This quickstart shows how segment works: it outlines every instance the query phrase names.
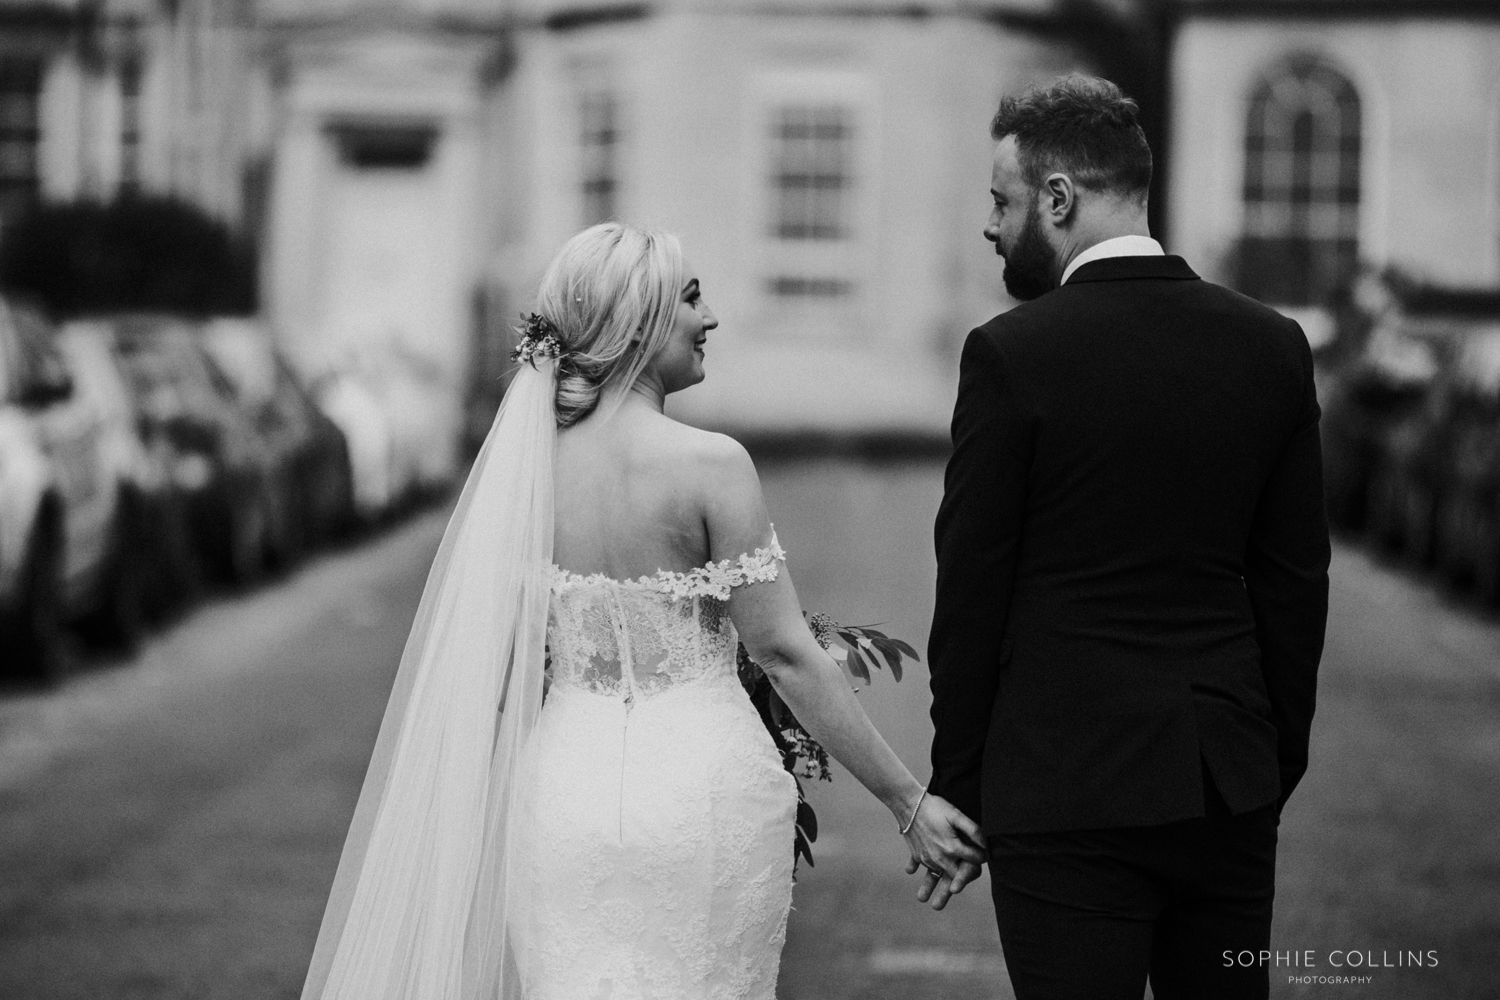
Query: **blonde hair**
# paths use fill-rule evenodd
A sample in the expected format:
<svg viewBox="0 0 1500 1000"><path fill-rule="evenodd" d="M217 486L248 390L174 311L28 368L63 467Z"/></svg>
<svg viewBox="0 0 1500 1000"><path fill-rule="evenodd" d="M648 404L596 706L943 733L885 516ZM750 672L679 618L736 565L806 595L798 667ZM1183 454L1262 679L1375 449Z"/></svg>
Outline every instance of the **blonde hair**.
<svg viewBox="0 0 1500 1000"><path fill-rule="evenodd" d="M664 344L672 329L683 277L680 241L672 234L610 221L587 228L568 240L550 263L540 283L535 311L552 323L563 352L559 358L556 401L558 427L568 427L594 412L603 393L628 390Z"/></svg>

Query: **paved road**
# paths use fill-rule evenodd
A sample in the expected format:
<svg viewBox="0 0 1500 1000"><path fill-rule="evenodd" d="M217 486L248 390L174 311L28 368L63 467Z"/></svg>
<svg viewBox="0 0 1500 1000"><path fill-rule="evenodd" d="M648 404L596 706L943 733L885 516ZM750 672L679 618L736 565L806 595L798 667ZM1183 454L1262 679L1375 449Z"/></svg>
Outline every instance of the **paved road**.
<svg viewBox="0 0 1500 1000"><path fill-rule="evenodd" d="M0 697L0 998L295 998L384 698L442 523L437 511L353 551L330 555L270 588L207 606L152 643L134 663L101 666L58 691ZM1369 984L1273 983L1273 996L1453 998L1500 996L1500 678L1500 626L1348 548L1339 547L1312 771L1284 818L1277 949L1316 954L1314 975L1371 975ZM783 971L782 1000L1010 997L982 882L939 915L915 904L891 818L843 776L814 792L823 827L813 869L802 868ZM769 501L805 606L854 622L877 620L921 648L930 611L932 567L927 527L938 493L938 468L924 464L878 468L827 463L763 467ZM919 667L901 685L881 676L860 697L912 769L925 776L925 676ZM1350 949L1393 964L1396 953L1437 951L1438 967L1334 968Z"/></svg>

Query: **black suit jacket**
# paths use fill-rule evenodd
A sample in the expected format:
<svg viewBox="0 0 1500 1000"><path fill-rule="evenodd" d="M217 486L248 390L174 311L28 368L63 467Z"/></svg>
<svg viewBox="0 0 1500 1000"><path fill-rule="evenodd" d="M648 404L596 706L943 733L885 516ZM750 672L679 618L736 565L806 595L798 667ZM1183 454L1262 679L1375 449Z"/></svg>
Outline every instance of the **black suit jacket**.
<svg viewBox="0 0 1500 1000"><path fill-rule="evenodd" d="M1203 764L1234 813L1285 800L1304 772L1327 609L1328 538L1322 494L1319 419L1310 351L1299 325L1255 301L1198 278L1179 256L1109 258L1084 264L1064 285L973 330L964 348L945 493L936 524L938 583L929 651L935 735L931 787L995 834L1148 825L1204 815Z"/></svg>

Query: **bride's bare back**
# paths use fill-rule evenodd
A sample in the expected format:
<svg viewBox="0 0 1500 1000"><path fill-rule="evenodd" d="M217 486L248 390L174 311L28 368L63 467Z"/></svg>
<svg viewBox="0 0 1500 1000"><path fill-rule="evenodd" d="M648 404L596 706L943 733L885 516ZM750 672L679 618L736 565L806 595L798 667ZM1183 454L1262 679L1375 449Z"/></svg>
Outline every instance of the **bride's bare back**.
<svg viewBox="0 0 1500 1000"><path fill-rule="evenodd" d="M734 539L714 536L709 513L726 502L723 493L748 464L742 448L730 438L684 425L630 399L609 417L595 415L559 433L555 465L554 563L580 574L601 573L622 581L665 570L684 572L765 544L765 538ZM741 502L760 509L759 488L746 490Z"/></svg>

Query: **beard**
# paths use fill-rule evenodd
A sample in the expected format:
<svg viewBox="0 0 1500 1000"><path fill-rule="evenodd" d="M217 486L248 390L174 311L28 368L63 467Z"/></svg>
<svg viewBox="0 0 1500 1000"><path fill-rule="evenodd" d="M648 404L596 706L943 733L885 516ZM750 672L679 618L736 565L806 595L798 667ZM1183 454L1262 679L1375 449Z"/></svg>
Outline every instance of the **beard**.
<svg viewBox="0 0 1500 1000"><path fill-rule="evenodd" d="M1029 209L1020 234L1009 252L1003 252L997 243L997 252L1002 252L1005 259L1003 281L1008 294L1020 301L1030 301L1057 287L1052 277L1057 255L1045 238L1041 223L1039 208L1033 203Z"/></svg>

